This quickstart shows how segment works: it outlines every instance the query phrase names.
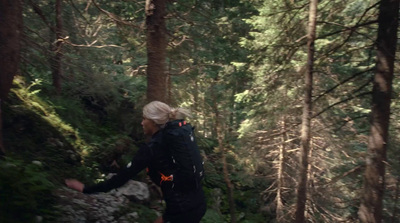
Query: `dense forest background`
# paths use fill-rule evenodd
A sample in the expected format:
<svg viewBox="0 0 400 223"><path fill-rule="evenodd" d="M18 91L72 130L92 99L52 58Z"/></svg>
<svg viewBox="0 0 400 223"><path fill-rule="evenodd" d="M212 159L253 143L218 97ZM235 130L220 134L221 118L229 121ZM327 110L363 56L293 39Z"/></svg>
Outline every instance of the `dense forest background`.
<svg viewBox="0 0 400 223"><path fill-rule="evenodd" d="M142 107L150 100L163 100L175 107L188 107L194 115L189 121L194 125L205 162L206 174L204 185L208 200L208 211L202 222L399 222L400 144L400 86L398 57L396 53L399 0L333 0L329 1L287 0L155 0L151 1L127 0L114 1L98 0L35 0L15 1L1 0L0 26L1 34L1 72L2 159L0 163L0 222L32 222L42 215L45 222L56 222L58 213L52 191L63 186L64 179L74 177L91 184L126 164L144 139L141 127ZM14 60L3 59L14 54ZM137 178L145 181L145 173ZM380 145L375 136L382 137Z"/></svg>

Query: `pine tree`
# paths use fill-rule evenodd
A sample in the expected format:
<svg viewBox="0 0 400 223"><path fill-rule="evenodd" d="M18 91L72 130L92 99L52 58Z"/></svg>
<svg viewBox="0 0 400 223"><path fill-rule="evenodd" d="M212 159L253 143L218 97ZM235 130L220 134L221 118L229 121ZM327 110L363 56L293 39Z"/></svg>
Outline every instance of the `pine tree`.
<svg viewBox="0 0 400 223"><path fill-rule="evenodd" d="M387 154L388 134L390 115L390 110L394 65L397 41L397 36L399 9L400 0L384 0L380 2L378 23L377 54L376 70L374 76L372 98L372 103L370 127L370 133L368 141L368 148L366 160L366 168L364 178L364 189L358 214L362 223L378 222L382 222L383 218L382 210L383 208L383 196L385 188L385 166L387 161L386 152Z"/></svg>

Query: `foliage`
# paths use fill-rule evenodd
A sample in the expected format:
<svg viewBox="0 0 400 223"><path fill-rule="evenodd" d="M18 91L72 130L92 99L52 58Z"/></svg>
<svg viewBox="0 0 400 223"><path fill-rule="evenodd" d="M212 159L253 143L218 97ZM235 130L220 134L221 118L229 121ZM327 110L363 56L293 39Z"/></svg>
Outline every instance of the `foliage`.
<svg viewBox="0 0 400 223"><path fill-rule="evenodd" d="M137 213L138 217L139 218L133 217L132 216L130 220L129 216L126 220L131 221L137 221L145 223L152 223L157 217L157 215L155 211L144 205L132 203L128 204L130 205L123 206L119 211L117 211L113 214L115 219L119 219L119 217L133 212Z"/></svg>
<svg viewBox="0 0 400 223"><path fill-rule="evenodd" d="M43 218L49 220L53 217L51 214L52 206L55 201L50 192L56 187L49 179L49 175L43 171L42 162L33 160L30 162L26 162L15 158L7 157L0 162L0 222L35 222L38 216L45 217Z"/></svg>
<svg viewBox="0 0 400 223"><path fill-rule="evenodd" d="M220 222L224 222L224 221L223 217L219 214L218 215L217 211L210 209L208 209L206 213L201 222L204 223L209 223Z"/></svg>
<svg viewBox="0 0 400 223"><path fill-rule="evenodd" d="M306 62L306 34L308 1L246 0L236 1L225 0L185 1L169 1L167 19L169 38L167 62L170 88L166 90L173 106L183 106L191 109L200 149L204 152L206 175L204 184L208 202L208 210L203 222L219 222L230 221L225 184L222 173L221 156L215 130L217 118L222 127L223 143L227 150L226 157L230 180L234 186L234 195L239 222L266 222L275 220L278 189L282 189L283 211L289 223L293 207L298 166L299 128L301 117L304 66ZM55 96L52 84L50 59L55 55L55 34L52 28L55 22L54 1L45 2L33 0L24 5L24 32L21 68L21 76L17 76L9 99L3 105L5 143L8 151L29 163L32 159L41 161L50 181L58 184L66 176L91 181L106 173L115 171L109 164L116 159L119 166L125 165L143 139L140 123L142 107L145 103L146 80L145 13L142 1L63 1L63 74L62 93ZM374 0L332 0L319 2L314 83L312 143L308 211L310 222L351 222L356 219L369 126L371 80L374 69L377 6ZM398 172L399 112L399 81L395 78L391 113L390 140L388 149L387 188L385 199L385 218L391 219L398 204L396 190ZM143 215L152 218L152 214L143 211Z"/></svg>
<svg viewBox="0 0 400 223"><path fill-rule="evenodd" d="M138 149L134 144L131 138L123 135L117 135L106 138L99 142L92 144L90 149L86 152L88 152L87 158L85 160L86 165L93 167L100 170L100 172L105 173L116 172L121 168L126 166L131 160L133 156Z"/></svg>

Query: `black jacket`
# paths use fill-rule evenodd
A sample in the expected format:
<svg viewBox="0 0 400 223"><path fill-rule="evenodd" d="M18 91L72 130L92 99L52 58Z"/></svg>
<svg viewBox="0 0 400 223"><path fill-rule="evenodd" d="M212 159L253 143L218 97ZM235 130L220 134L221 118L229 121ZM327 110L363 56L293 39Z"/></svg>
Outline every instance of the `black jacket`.
<svg viewBox="0 0 400 223"><path fill-rule="evenodd" d="M174 186L172 181L168 181L162 180L161 174L168 176L174 172L174 165L167 146L163 144L163 138L162 131L159 131L154 134L150 142L140 148L133 158L130 166L123 169L116 175L105 181L92 186L85 187L83 191L85 193L107 192L112 189L117 188L123 185L134 176L145 168L148 168L148 174L154 183L161 187L166 205L166 213L172 214L184 212L195 209L205 204L205 200L203 191L201 187L193 190L185 191L180 190Z"/></svg>

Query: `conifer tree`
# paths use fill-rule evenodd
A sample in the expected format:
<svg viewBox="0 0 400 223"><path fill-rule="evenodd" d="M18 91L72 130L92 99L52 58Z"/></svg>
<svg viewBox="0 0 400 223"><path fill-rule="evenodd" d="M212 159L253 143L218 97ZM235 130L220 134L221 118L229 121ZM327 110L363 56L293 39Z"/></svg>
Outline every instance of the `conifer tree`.
<svg viewBox="0 0 400 223"><path fill-rule="evenodd" d="M301 140L300 161L299 180L297 188L297 200L296 207L295 222L300 223L305 222L305 210L307 198L307 189L308 167L308 159L310 147L311 133L312 102L312 96L314 64L314 55L315 49L314 44L316 36L316 30L317 12L318 0L311 0L310 3L309 17L308 36L308 40L307 47L308 49L307 56L308 54L307 61L305 79L305 90L302 121Z"/></svg>
<svg viewBox="0 0 400 223"><path fill-rule="evenodd" d="M147 70L147 100L152 101L156 100L166 102L167 100L167 86L166 59L167 36L165 20L166 12L166 0L146 0L146 4L145 8L146 14L147 38L147 55L148 59Z"/></svg>
<svg viewBox="0 0 400 223"><path fill-rule="evenodd" d="M377 47L377 56L376 69L373 82L372 103L370 126L370 131L368 141L368 148L366 160L366 168L364 178L364 191L362 194L361 202L358 214L361 222L366 223L377 223L382 222L383 218L382 210L383 206L383 196L385 188L385 166L387 162L386 151L389 138L388 134L390 119L390 108L394 65L397 41L397 35L399 11L399 0L381 0L379 9Z"/></svg>
<svg viewBox="0 0 400 223"><path fill-rule="evenodd" d="M11 87L14 76L16 75L19 69L20 53L21 43L22 21L22 8L21 1L19 0L12 1L8 0L1 0L0 3L0 72L0 153L5 153L5 149L3 145L2 118L1 114L2 110L1 106L3 102L7 97Z"/></svg>
<svg viewBox="0 0 400 223"><path fill-rule="evenodd" d="M55 89L56 94L60 94L62 89L61 85L63 74L63 69L62 62L63 52L62 48L64 43L63 36L63 22L62 15L63 7L62 0L57 0L55 5L56 19L55 17L56 24L54 29L55 31L55 38L53 50L53 57L51 58L51 62L50 64L52 72L53 86Z"/></svg>

